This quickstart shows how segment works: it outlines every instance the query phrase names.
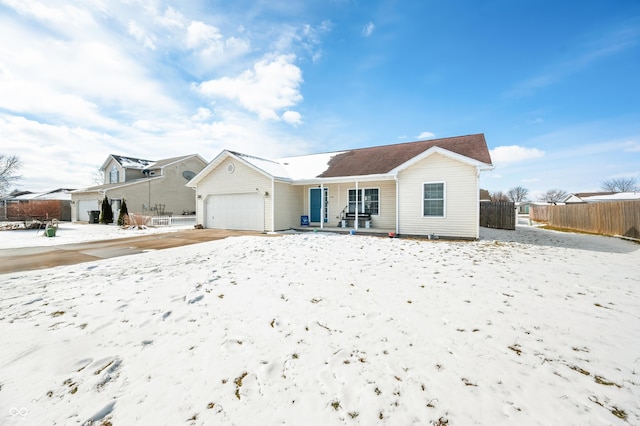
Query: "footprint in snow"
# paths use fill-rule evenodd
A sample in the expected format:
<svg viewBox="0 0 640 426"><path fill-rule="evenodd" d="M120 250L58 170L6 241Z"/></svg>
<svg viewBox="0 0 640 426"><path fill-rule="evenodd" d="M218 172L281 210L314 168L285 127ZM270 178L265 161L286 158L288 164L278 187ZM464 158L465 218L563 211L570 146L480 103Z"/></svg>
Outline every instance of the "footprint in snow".
<svg viewBox="0 0 640 426"><path fill-rule="evenodd" d="M202 300L204 297L204 295L200 295L188 301L189 304L193 304L198 302Z"/></svg>

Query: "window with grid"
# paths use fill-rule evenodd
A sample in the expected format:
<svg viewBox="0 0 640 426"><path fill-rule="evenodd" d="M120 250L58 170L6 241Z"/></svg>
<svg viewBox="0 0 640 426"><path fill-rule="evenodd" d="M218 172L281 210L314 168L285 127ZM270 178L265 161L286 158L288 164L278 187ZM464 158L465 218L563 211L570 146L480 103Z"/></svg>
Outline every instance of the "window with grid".
<svg viewBox="0 0 640 426"><path fill-rule="evenodd" d="M367 213L373 215L379 215L379 188L369 188L367 189L357 189L359 190L351 189L349 191L349 202L348 213L356 213L356 206L359 206L358 213Z"/></svg>
<svg viewBox="0 0 640 426"><path fill-rule="evenodd" d="M430 217L444 217L445 193L444 183L425 183L423 187L423 215Z"/></svg>

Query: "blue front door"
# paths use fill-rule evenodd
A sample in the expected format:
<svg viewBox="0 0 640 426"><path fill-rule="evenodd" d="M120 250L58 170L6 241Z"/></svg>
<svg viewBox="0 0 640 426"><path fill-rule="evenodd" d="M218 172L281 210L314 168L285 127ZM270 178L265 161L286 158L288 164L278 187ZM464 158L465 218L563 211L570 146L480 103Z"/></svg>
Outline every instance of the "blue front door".
<svg viewBox="0 0 640 426"><path fill-rule="evenodd" d="M321 209L322 211L321 188L312 188L310 191L310 222L320 222L322 216L324 216L324 221L327 222L326 212L327 210L327 188L324 189L325 195L325 211L324 215L322 215Z"/></svg>

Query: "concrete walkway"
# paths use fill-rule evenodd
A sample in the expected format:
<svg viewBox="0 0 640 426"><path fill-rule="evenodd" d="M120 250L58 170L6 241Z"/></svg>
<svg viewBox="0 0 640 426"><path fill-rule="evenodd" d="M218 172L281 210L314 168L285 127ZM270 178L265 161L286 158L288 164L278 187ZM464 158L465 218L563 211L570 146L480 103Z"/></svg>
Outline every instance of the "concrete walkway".
<svg viewBox="0 0 640 426"><path fill-rule="evenodd" d="M189 230L127 238L43 247L32 247L4 249L0 250L0 274L48 268L56 266L69 265L109 258L137 254L150 250L158 250L217 240L233 236L251 235L262 236L270 235L249 231L233 231L213 229L194 230Z"/></svg>

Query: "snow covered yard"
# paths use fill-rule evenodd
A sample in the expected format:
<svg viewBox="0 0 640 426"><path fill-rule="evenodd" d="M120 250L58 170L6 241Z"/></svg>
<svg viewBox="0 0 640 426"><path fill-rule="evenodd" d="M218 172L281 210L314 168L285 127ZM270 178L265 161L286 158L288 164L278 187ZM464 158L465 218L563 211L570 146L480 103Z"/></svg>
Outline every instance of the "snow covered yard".
<svg viewBox="0 0 640 426"><path fill-rule="evenodd" d="M169 232L173 232L188 229L193 229L193 226L151 227L144 229L124 229L116 225L91 224L60 222L55 237L46 237L43 230L27 230L23 229L15 230L0 230L0 249L6 249L24 247L56 246L58 245L133 237Z"/></svg>
<svg viewBox="0 0 640 426"><path fill-rule="evenodd" d="M482 230L482 241L450 242L309 233L276 238L242 237L47 270L0 275L0 423L12 425L39 424L104 424L347 425L594 424L640 424L640 245L611 238L558 233L520 226L517 231Z"/></svg>

